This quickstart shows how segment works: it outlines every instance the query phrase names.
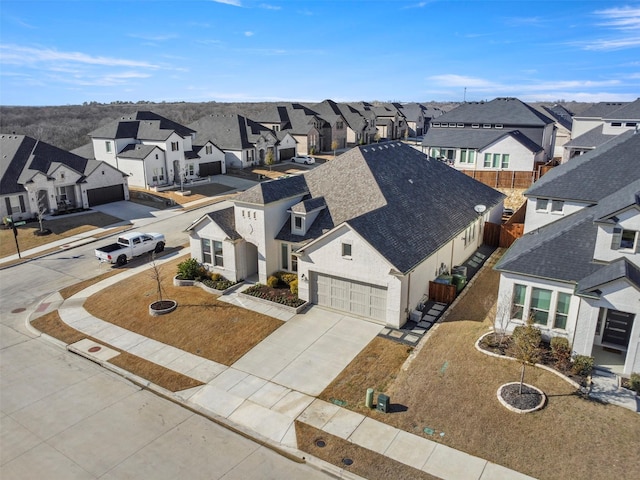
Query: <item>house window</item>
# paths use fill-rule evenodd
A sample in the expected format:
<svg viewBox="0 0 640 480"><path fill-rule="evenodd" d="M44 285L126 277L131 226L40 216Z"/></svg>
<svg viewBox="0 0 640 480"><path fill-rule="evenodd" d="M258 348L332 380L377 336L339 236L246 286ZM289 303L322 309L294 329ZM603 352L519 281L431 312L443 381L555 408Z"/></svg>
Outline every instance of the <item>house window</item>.
<svg viewBox="0 0 640 480"><path fill-rule="evenodd" d="M566 329L567 320L568 316L571 295L567 293L558 293L554 324L554 328L559 329Z"/></svg>
<svg viewBox="0 0 640 480"><path fill-rule="evenodd" d="M480 126L479 124L475 123L473 125L472 123L472 128L479 128Z"/></svg>
<svg viewBox="0 0 640 480"><path fill-rule="evenodd" d="M484 156L484 167L486 168L490 168L491 166L491 162L492 154L488 153L485 153Z"/></svg>
<svg viewBox="0 0 640 480"><path fill-rule="evenodd" d="M560 200L552 200L551 205L551 212L556 213L562 213L564 204L564 201Z"/></svg>
<svg viewBox="0 0 640 480"><path fill-rule="evenodd" d="M211 246L211 241L212 240L203 238L201 241L202 249L202 255L203 263L210 264L212 264L212 258L213 260Z"/></svg>
<svg viewBox="0 0 640 480"><path fill-rule="evenodd" d="M153 175L152 180L153 182L164 181L164 167L160 167L158 168L154 168L153 171Z"/></svg>
<svg viewBox="0 0 640 480"><path fill-rule="evenodd" d="M502 129L503 127L503 125L501 124L495 124L495 128L498 129Z"/></svg>
<svg viewBox="0 0 640 480"><path fill-rule="evenodd" d="M220 267L224 267L222 242L220 241L213 241L213 265Z"/></svg>
<svg viewBox="0 0 640 480"><path fill-rule="evenodd" d="M342 243L342 256L345 257L349 257L349 259L352 255L352 245L348 243Z"/></svg>
<svg viewBox="0 0 640 480"><path fill-rule="evenodd" d="M297 230L302 230L302 222L303 224L302 217L300 216L294 216L294 228Z"/></svg>
<svg viewBox="0 0 640 480"><path fill-rule="evenodd" d="M292 253L290 257L291 261L291 271L293 272L297 272L298 270L298 260L297 256L293 254L293 249L291 249L292 251Z"/></svg>
<svg viewBox="0 0 640 480"><path fill-rule="evenodd" d="M107 153L110 153L112 150L112 146L111 141L105 141L105 148Z"/></svg>
<svg viewBox="0 0 640 480"><path fill-rule="evenodd" d="M511 318L516 319L523 320L523 316L524 306L526 294L526 285L515 284L513 292L512 309Z"/></svg>
<svg viewBox="0 0 640 480"><path fill-rule="evenodd" d="M289 249L287 244L283 243L281 246L281 266L283 270L288 270L289 266Z"/></svg>
<svg viewBox="0 0 640 480"><path fill-rule="evenodd" d="M614 127L621 127L622 125L622 123L620 122L612 122L612 124L610 124Z"/></svg>
<svg viewBox="0 0 640 480"><path fill-rule="evenodd" d="M194 174L194 164L192 163L190 164L188 164L188 174L189 176L193 176Z"/></svg>
<svg viewBox="0 0 640 480"><path fill-rule="evenodd" d="M174 151L178 151L179 149L179 144L176 140L176 142L171 142L171 150Z"/></svg>
<svg viewBox="0 0 640 480"><path fill-rule="evenodd" d="M509 167L509 163L510 155L508 154L504 154L502 155L501 168L504 169L508 169Z"/></svg>
<svg viewBox="0 0 640 480"><path fill-rule="evenodd" d="M539 198L536 201L536 210L539 211L547 211L548 207L549 199Z"/></svg>
<svg viewBox="0 0 640 480"><path fill-rule="evenodd" d="M460 163L474 164L475 162L475 150L469 149L461 149L460 153L461 151Z"/></svg>
<svg viewBox="0 0 640 480"><path fill-rule="evenodd" d="M551 303L551 290L536 288L532 288L530 311L533 316L534 323L541 325L547 325Z"/></svg>
<svg viewBox="0 0 640 480"><path fill-rule="evenodd" d="M205 148L205 153L208 155L212 154L212 146L210 145L206 145Z"/></svg>
<svg viewBox="0 0 640 480"><path fill-rule="evenodd" d="M482 127L486 129L490 129L491 128L491 124L483 124L483 126Z"/></svg>
<svg viewBox="0 0 640 480"><path fill-rule="evenodd" d="M336 129L340 130L344 128L344 123L342 121L338 121L337 123L336 121Z"/></svg>
<svg viewBox="0 0 640 480"><path fill-rule="evenodd" d="M440 127L440 123L439 122L437 123L433 123L432 126L435 127Z"/></svg>
<svg viewBox="0 0 640 480"><path fill-rule="evenodd" d="M65 179L65 174L64 172L60 172L60 179L63 180Z"/></svg>
<svg viewBox="0 0 640 480"><path fill-rule="evenodd" d="M15 196L5 197L5 201L8 215L11 215L15 213L26 213L26 208L24 199L22 195Z"/></svg>
<svg viewBox="0 0 640 480"><path fill-rule="evenodd" d="M635 127L637 126L637 122L626 122L625 125L627 127Z"/></svg>
<svg viewBox="0 0 640 480"><path fill-rule="evenodd" d="M274 131L276 132L280 130L280 126L278 125L274 125L273 128Z"/></svg>
<svg viewBox="0 0 640 480"><path fill-rule="evenodd" d="M623 229L620 227L614 227L613 231L613 235L611 248L614 250L627 249L633 250L636 246L636 239L638 235L636 231Z"/></svg>

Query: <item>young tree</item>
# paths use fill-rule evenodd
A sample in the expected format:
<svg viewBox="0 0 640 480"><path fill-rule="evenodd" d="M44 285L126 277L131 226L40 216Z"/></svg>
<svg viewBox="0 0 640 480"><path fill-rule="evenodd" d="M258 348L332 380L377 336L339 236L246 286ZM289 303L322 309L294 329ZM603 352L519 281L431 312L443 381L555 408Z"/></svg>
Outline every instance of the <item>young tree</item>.
<svg viewBox="0 0 640 480"><path fill-rule="evenodd" d="M333 151L333 156L335 160L336 153L337 147L338 149L338 144L337 140L333 140L331 144L331 147Z"/></svg>
<svg viewBox="0 0 640 480"><path fill-rule="evenodd" d="M516 327L512 335L511 353L522 364L521 373L519 394L522 394L522 388L524 380L525 369L526 365L534 365L540 360L542 353L540 346L541 340L541 332L534 324L534 319L535 315L533 312L529 317L525 326Z"/></svg>
<svg viewBox="0 0 640 480"><path fill-rule="evenodd" d="M44 231L43 224L44 216L47 214L46 199L47 192L44 190L40 190L37 195L37 209L36 214L39 225L40 232L43 233Z"/></svg>
<svg viewBox="0 0 640 480"><path fill-rule="evenodd" d="M162 303L163 299L162 275L161 269L156 262L155 254L153 251L151 254L151 266L150 277L155 281L156 285L157 301Z"/></svg>
<svg viewBox="0 0 640 480"><path fill-rule="evenodd" d="M265 163L268 167L269 165L269 169L271 172L272 166L275 162L275 157L272 149L269 149L266 154Z"/></svg>

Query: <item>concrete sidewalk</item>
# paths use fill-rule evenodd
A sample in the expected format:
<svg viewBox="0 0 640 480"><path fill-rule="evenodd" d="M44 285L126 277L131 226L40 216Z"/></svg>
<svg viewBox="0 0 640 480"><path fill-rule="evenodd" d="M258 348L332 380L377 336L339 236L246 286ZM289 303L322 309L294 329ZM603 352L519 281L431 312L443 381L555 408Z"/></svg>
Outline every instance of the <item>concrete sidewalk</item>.
<svg viewBox="0 0 640 480"><path fill-rule="evenodd" d="M142 266L99 282L64 301L57 293L45 301L39 311L58 309L62 321L96 339L98 343L88 339L66 346L70 350L81 354L158 392L260 441L300 457L309 455L298 451L294 425L296 419L413 467L445 479L505 479L522 480L530 477L398 429L315 398L381 330L382 326L316 307L303 314L294 315L282 326L230 367L214 362L131 332L92 316L83 307L84 301L95 292L150 267ZM110 345L201 381L206 385L174 393L165 390L108 364L108 360L119 354ZM243 299L244 308L265 308L262 303ZM170 261L173 255L159 261ZM349 473L340 470L340 477Z"/></svg>

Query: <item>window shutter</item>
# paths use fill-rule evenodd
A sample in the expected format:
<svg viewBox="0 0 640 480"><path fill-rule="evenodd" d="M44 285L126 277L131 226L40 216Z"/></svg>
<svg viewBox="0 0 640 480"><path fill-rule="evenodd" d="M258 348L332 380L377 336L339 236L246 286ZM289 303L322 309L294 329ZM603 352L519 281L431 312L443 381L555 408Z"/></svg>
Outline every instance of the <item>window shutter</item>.
<svg viewBox="0 0 640 480"><path fill-rule="evenodd" d="M618 227L614 227L613 230L613 236L612 238L611 249L616 250L620 249L622 234L622 228Z"/></svg>
<svg viewBox="0 0 640 480"><path fill-rule="evenodd" d="M5 197L6 208L7 210L7 215L10 216L12 215L12 209L10 199L9 197Z"/></svg>
<svg viewBox="0 0 640 480"><path fill-rule="evenodd" d="M19 201L22 214L26 212L25 203L23 195L20 195L19 197Z"/></svg>

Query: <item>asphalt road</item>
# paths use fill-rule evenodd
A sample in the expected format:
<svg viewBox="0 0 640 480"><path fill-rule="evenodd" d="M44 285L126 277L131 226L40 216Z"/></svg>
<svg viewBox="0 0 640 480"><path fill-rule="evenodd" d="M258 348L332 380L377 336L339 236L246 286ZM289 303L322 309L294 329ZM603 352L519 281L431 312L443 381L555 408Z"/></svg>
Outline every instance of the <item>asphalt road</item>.
<svg viewBox="0 0 640 480"><path fill-rule="evenodd" d="M111 267L99 264L92 254L95 247L111 243L113 238L100 241L0 271L0 476L3 480L31 478L64 479L180 478L201 479L258 479L305 478L311 480L329 478L326 474L304 464L298 464L177 405L138 387L91 362L35 336L25 325L28 315L48 295L64 287L92 277ZM168 217L138 227L139 231L157 231L166 234L168 246L184 244L188 237L183 231L191 222L213 208L208 208Z"/></svg>

